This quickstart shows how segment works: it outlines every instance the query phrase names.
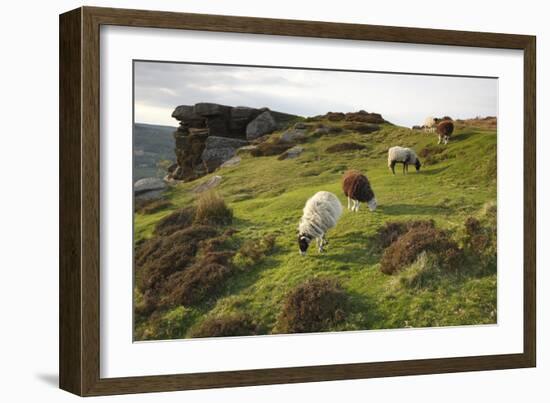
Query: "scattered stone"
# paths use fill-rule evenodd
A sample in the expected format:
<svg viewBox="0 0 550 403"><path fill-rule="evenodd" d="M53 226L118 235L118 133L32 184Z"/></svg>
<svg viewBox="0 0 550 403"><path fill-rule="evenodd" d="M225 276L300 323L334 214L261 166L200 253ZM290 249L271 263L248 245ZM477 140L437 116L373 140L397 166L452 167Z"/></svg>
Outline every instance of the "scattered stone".
<svg viewBox="0 0 550 403"><path fill-rule="evenodd" d="M298 142L304 140L306 136L304 130L301 130L291 129L282 134L281 138L280 136L280 141L288 143L293 143Z"/></svg>
<svg viewBox="0 0 550 403"><path fill-rule="evenodd" d="M237 149L236 153L239 155L250 153L251 153L259 147L256 145L249 145L247 146L241 147L238 149Z"/></svg>
<svg viewBox="0 0 550 403"><path fill-rule="evenodd" d="M241 161L241 157L239 156L235 156L223 163L220 167L221 168L231 167L239 165Z"/></svg>
<svg viewBox="0 0 550 403"><path fill-rule="evenodd" d="M326 127L319 127L321 128L317 128L313 133L313 135L318 136L326 135L329 134L329 129Z"/></svg>
<svg viewBox="0 0 550 403"><path fill-rule="evenodd" d="M260 144L270 139L271 135L272 134L268 134L257 138L251 141L251 144L256 145Z"/></svg>
<svg viewBox="0 0 550 403"><path fill-rule="evenodd" d="M308 127L309 126L302 122L297 122L294 126L295 129L304 130L302 129L307 129Z"/></svg>
<svg viewBox="0 0 550 403"><path fill-rule="evenodd" d="M203 182L192 189L192 192L197 193L201 193L214 188L219 185L222 179L222 176L216 175Z"/></svg>
<svg viewBox="0 0 550 403"><path fill-rule="evenodd" d="M296 158L304 151L304 147L300 146L294 146L285 152L278 158L279 160L292 159Z"/></svg>

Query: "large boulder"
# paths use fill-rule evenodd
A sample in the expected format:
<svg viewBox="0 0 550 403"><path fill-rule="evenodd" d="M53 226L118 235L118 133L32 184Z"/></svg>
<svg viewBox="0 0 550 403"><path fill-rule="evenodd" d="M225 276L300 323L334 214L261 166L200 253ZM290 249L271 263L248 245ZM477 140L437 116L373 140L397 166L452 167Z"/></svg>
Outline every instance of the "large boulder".
<svg viewBox="0 0 550 403"><path fill-rule="evenodd" d="M239 136L239 134L246 134L246 129L247 125L259 115L263 112L259 109L242 106L238 106L231 110L229 125L230 132L235 136Z"/></svg>
<svg viewBox="0 0 550 403"><path fill-rule="evenodd" d="M271 133L277 129L277 123L270 112L271 111L265 111L259 115L252 121L247 125L246 130L246 137L248 140L252 140L267 134Z"/></svg>
<svg viewBox="0 0 550 403"><path fill-rule="evenodd" d="M209 136L206 140L204 149L201 156L202 161L206 166L209 172L217 168L225 162L234 157L238 148L248 145L247 141L232 138L213 136Z"/></svg>
<svg viewBox="0 0 550 403"><path fill-rule="evenodd" d="M144 178L140 179L134 183L134 193L137 194L144 193L150 191L157 190L161 190L165 189L167 185L162 179L154 177Z"/></svg>
<svg viewBox="0 0 550 403"><path fill-rule="evenodd" d="M134 183L134 194L137 199L143 200L154 199L160 197L167 186L165 182L162 179L154 177L140 179Z"/></svg>

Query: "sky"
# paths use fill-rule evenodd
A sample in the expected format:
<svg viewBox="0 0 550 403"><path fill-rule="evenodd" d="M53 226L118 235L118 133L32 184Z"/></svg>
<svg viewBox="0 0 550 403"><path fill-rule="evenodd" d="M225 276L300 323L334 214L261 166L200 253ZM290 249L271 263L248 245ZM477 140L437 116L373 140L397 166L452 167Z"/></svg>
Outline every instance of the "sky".
<svg viewBox="0 0 550 403"><path fill-rule="evenodd" d="M211 102L232 106L267 107L272 110L294 114L306 117L324 114L329 111L338 112L351 112L361 110L379 113L387 120L395 124L405 126L422 125L427 116L450 116L455 119L497 115L498 101L498 80L491 78L474 78L356 72L346 72L254 67L145 62L135 62L134 70L135 122L175 126L179 123L170 116L177 105L190 105L200 102Z"/></svg>

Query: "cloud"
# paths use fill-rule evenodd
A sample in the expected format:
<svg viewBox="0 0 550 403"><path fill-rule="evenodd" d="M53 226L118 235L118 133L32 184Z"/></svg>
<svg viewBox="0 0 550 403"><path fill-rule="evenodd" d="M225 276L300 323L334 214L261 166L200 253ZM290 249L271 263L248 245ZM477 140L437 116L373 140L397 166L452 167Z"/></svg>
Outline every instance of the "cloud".
<svg viewBox="0 0 550 403"><path fill-rule="evenodd" d="M176 125L176 121L170 117L175 106L200 102L213 102L236 106L267 107L272 109L304 116L323 114L329 111L355 111L361 109L380 113L387 119L397 124L409 126L422 123L426 116L451 115L454 119L497 114L497 96L498 80L494 79L346 72L255 67L186 64L157 62L136 62L134 66L135 78L135 111L136 121L161 124Z"/></svg>

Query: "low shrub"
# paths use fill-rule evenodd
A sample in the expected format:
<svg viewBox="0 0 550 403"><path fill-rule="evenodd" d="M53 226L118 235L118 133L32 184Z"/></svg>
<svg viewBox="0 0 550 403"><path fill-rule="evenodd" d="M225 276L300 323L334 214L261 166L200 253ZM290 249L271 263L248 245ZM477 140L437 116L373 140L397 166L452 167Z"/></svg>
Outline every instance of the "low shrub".
<svg viewBox="0 0 550 403"><path fill-rule="evenodd" d="M295 288L285 299L282 311L278 318L277 324L276 328L278 332L287 333L292 333L315 332L326 330L344 320L346 316L347 295L338 283L332 279L325 278L323 279L313 279L309 280Z"/></svg>
<svg viewBox="0 0 550 403"><path fill-rule="evenodd" d="M163 199L151 199L147 200L135 200L134 208L136 213L144 214L144 215L156 213L156 212L172 207L172 203L170 201Z"/></svg>
<svg viewBox="0 0 550 403"><path fill-rule="evenodd" d="M431 287L439 281L441 277L441 270L438 265L437 258L430 254L422 251L417 257L413 264L399 274L399 282L401 286L410 289L423 289Z"/></svg>
<svg viewBox="0 0 550 403"><path fill-rule="evenodd" d="M262 143L257 145L257 147L250 152L253 157L259 157L279 155L283 153L296 145L296 143L290 142L279 142L276 138L271 141Z"/></svg>
<svg viewBox="0 0 550 403"><path fill-rule="evenodd" d="M356 112L350 112L345 114L345 121L359 122L381 124L386 122L380 114L376 113L369 113L363 110Z"/></svg>
<svg viewBox="0 0 550 403"><path fill-rule="evenodd" d="M266 255L273 251L276 241L276 236L273 234L268 234L261 238L248 240L242 244L235 257L236 261L241 263L240 266L251 266L256 264L265 258Z"/></svg>
<svg viewBox="0 0 550 403"><path fill-rule="evenodd" d="M258 327L248 316L241 314L229 315L207 319L199 325L196 329L191 332L191 337L197 338L206 337L220 337L243 336L254 335L258 334Z"/></svg>
<svg viewBox="0 0 550 403"><path fill-rule="evenodd" d="M343 132L345 130L341 127L337 126L331 126L327 128L329 134L338 134Z"/></svg>
<svg viewBox="0 0 550 403"><path fill-rule="evenodd" d="M231 262L234 252L210 252L205 254L192 265L181 271L175 272L167 278L164 284L163 296L160 302L161 306L175 306L180 305L189 306L197 304L220 290L226 280L234 270Z"/></svg>
<svg viewBox="0 0 550 403"><path fill-rule="evenodd" d="M347 130L354 131L361 134L368 134L376 131L380 129L379 125L371 124L353 123L350 123L343 125L343 128Z"/></svg>
<svg viewBox="0 0 550 403"><path fill-rule="evenodd" d="M214 191L202 193L197 200L194 218L194 222L199 224L220 225L230 225L233 219L233 210L227 206L223 198Z"/></svg>
<svg viewBox="0 0 550 403"><path fill-rule="evenodd" d="M182 270L192 263L201 241L211 238L217 235L217 231L213 226L194 225L166 236L155 237L144 242L136 248L135 257L136 284L142 292L157 288L157 283L163 280L169 275L176 271Z"/></svg>
<svg viewBox="0 0 550 403"><path fill-rule="evenodd" d="M345 114L341 112L328 112L325 116L326 119L330 121L341 121L345 119Z"/></svg>
<svg viewBox="0 0 550 403"><path fill-rule="evenodd" d="M185 333L192 323L193 320L196 315L191 309L181 306L180 306L165 312L157 312L151 315L148 321L141 326L136 327L136 339L141 340L146 340L179 339L185 337Z"/></svg>
<svg viewBox="0 0 550 403"><path fill-rule="evenodd" d="M402 235L414 228L434 228L436 223L432 220L414 220L416 221L402 222L387 222L376 231L375 238L375 243L381 248L386 248L398 239Z"/></svg>
<svg viewBox="0 0 550 403"><path fill-rule="evenodd" d="M340 143L329 146L326 150L327 153L333 153L344 152L348 151L361 150L366 148L366 146L358 143L350 142L346 142L344 143Z"/></svg>
<svg viewBox="0 0 550 403"><path fill-rule="evenodd" d="M177 231L185 228L191 225L193 222L195 214L195 209L192 207L187 207L180 209L176 210L160 220L156 225L154 231L155 235L162 235L164 236L169 235Z"/></svg>
<svg viewBox="0 0 550 403"><path fill-rule="evenodd" d="M422 227L412 228L407 232L399 237L389 246L384 251L381 261L381 271L386 274L394 274L400 271L414 262L414 261L421 252L431 252L437 259L440 266L448 270L452 269L456 270L462 259L462 251L456 242L452 240L447 232L436 228L421 226Z"/></svg>
<svg viewBox="0 0 550 403"><path fill-rule="evenodd" d="M465 220L464 227L465 234L463 240L464 249L467 255L473 262L472 266L477 267L479 273L490 272L496 271L497 255L497 235L496 222L493 217L485 217L481 220L474 217L469 217Z"/></svg>

